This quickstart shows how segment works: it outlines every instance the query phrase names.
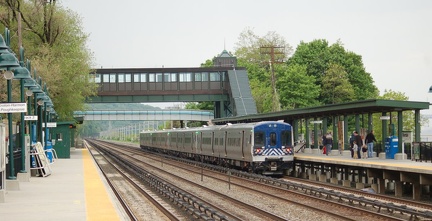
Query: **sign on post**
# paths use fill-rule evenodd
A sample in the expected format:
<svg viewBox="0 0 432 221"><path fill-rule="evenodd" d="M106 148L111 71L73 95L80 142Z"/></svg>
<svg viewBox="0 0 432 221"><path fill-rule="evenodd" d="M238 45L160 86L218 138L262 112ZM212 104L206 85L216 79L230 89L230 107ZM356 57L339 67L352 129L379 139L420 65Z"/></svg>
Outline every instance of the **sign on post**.
<svg viewBox="0 0 432 221"><path fill-rule="evenodd" d="M38 120L38 116L34 115L36 116L27 115L25 117L24 115L24 120L27 121L37 121Z"/></svg>
<svg viewBox="0 0 432 221"><path fill-rule="evenodd" d="M27 103L0 103L0 113L18 113L27 112Z"/></svg>

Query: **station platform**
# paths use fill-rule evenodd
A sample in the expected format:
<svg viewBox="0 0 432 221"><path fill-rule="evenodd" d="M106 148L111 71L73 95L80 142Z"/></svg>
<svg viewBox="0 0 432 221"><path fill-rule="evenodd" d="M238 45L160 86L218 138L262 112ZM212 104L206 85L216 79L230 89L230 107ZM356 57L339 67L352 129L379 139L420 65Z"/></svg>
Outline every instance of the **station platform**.
<svg viewBox="0 0 432 221"><path fill-rule="evenodd" d="M26 182L19 182L19 190L6 190L4 203L0 203L0 220L9 221L46 221L55 220L68 221L101 220L108 221L113 220L127 220L120 205L115 198L99 169L90 154L88 149L71 149L71 159L57 159L54 163L50 165L52 171L51 175L44 177L30 177L30 181Z"/></svg>
<svg viewBox="0 0 432 221"><path fill-rule="evenodd" d="M428 174L432 174L432 163L423 161L424 162L413 161L410 159L381 159L378 157L369 158L365 159L355 159L351 158L351 152L348 150L343 151L342 156L337 150L333 150L332 153L327 156L320 151L314 151L316 152L308 151L304 153L300 152L294 154L295 160L301 160L314 162L319 163L329 163L337 165L355 166L358 167L371 168L388 170L392 170L402 172L406 172Z"/></svg>

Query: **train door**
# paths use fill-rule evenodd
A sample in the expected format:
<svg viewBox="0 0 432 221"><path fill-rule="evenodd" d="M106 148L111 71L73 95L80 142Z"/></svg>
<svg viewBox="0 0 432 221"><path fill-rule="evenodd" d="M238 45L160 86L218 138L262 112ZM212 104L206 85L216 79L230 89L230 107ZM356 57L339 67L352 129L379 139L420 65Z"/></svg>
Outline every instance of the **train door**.
<svg viewBox="0 0 432 221"><path fill-rule="evenodd" d="M244 140L245 138L245 133L243 130L241 133L241 138L240 142L241 142L240 144L242 155L243 160L245 158L244 149L245 147L244 142L245 144Z"/></svg>
<svg viewBox="0 0 432 221"><path fill-rule="evenodd" d="M226 131L225 130L223 142L223 147L225 155L224 157L228 156L227 155L227 138L228 132Z"/></svg>
<svg viewBox="0 0 432 221"><path fill-rule="evenodd" d="M214 136L214 132L212 132L211 135L211 151L213 156L214 154L214 144L215 146L214 141L215 141L214 138L215 134Z"/></svg>

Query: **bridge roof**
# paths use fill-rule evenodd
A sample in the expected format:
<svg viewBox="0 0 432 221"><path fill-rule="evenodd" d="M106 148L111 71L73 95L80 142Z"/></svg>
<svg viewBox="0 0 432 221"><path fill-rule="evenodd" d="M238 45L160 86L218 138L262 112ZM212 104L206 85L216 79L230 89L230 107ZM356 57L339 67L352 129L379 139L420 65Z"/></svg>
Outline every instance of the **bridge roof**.
<svg viewBox="0 0 432 221"><path fill-rule="evenodd" d="M429 102L406 101L371 99L345 103L335 104L306 108L302 108L269 113L248 115L244 116L213 119L212 122L216 124L222 124L230 122L247 122L271 120L291 120L305 118L317 118L334 116L349 115L372 113L393 112L397 111L420 110L429 109Z"/></svg>

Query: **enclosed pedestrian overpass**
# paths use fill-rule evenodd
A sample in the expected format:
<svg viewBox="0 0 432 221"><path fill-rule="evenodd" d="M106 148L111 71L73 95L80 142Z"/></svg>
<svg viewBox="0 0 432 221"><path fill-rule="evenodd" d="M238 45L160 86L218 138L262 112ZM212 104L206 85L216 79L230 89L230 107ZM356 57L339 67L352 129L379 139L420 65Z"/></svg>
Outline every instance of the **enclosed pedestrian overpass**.
<svg viewBox="0 0 432 221"><path fill-rule="evenodd" d="M98 92L96 97L90 97L87 102L92 103L141 103L164 102L214 102L214 118L219 118L237 116L241 116L258 113L251 92L246 68L236 67L236 58L231 56L225 49L220 55L213 60L214 66L210 67L174 68L129 68L107 69L95 69L92 75L95 82L99 85Z"/></svg>

